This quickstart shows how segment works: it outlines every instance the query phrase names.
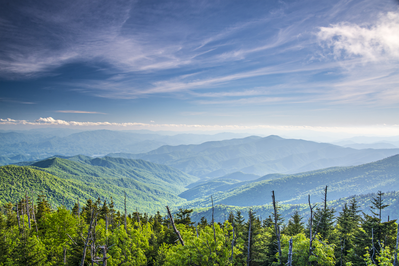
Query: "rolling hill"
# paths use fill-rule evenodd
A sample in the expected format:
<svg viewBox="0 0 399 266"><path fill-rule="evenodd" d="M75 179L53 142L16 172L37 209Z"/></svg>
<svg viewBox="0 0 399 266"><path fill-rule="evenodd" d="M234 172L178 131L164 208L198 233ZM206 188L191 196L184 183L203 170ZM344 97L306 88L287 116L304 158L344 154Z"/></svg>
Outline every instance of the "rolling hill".
<svg viewBox="0 0 399 266"><path fill-rule="evenodd" d="M1 166L1 180L0 185L2 189L0 193L2 202L18 200L25 192L35 191L37 193L43 191L55 205L60 205L64 199L68 207L72 207L78 197L84 200L90 198L94 200L99 198L109 200L112 196L118 209L123 210L124 191L126 191L128 200L128 207L131 212L137 208L141 211L152 212L163 209L165 205L180 203L185 200L176 195L185 190L184 186L198 179L169 167L139 160L135 160L111 158L92 158L84 156L75 156L68 159L55 157L34 163L30 166Z"/></svg>

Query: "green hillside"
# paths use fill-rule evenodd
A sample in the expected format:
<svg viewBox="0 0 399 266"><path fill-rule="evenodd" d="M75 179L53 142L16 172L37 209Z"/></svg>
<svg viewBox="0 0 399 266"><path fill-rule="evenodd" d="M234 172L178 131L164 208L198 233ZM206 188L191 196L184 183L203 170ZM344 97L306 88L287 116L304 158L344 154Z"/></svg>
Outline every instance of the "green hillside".
<svg viewBox="0 0 399 266"><path fill-rule="evenodd" d="M92 158L84 156L75 156L67 159L55 157L40 161L31 165L36 168L66 179L74 179L89 182L111 183L115 180L124 179L140 182L142 186L147 186L161 190L165 190L174 193L178 193L184 191L186 185L199 179L167 166L159 165L141 160L123 159L107 157L101 158Z"/></svg>
<svg viewBox="0 0 399 266"><path fill-rule="evenodd" d="M164 208L165 205L171 205L185 201L176 195L185 190L183 186L199 179L166 166L158 165L140 160L134 160L111 158L93 158L82 156L75 156L70 160L56 157L37 162L29 166L2 166L1 193L0 201L14 201L27 191L43 192L50 197L53 204L60 205L64 200L67 207L72 207L78 197L82 199L90 198L95 199L99 198L108 200L113 197L116 207L121 210L123 209L124 191L126 191L128 200L128 208L131 212L136 209L151 213Z"/></svg>
<svg viewBox="0 0 399 266"><path fill-rule="evenodd" d="M272 215L273 211L273 204L262 205L258 205L247 207L232 206L228 205L220 204L215 206L214 213L215 221L219 222L224 221L230 212L236 213L237 211L241 211L243 216L247 219L248 213L250 209L256 213L256 215L264 219ZM358 203L360 210L365 213L371 215L370 208L372 199L378 196L376 193L369 193L349 197L341 198L337 200L328 201L328 206L335 209L336 215L341 211L344 204L349 202L352 197L355 197ZM382 211L382 219L383 221L399 219L399 191L397 192L387 192L382 198L384 204L390 205ZM279 204L280 209L279 211L286 224L297 209L303 218L304 217L303 221L307 221L310 216L309 206L306 202L302 204ZM211 220L212 211L210 206L205 208L195 208L191 220L199 222L201 217L205 217L208 221ZM320 197L311 196L312 205L317 203L317 206L322 206ZM277 201L280 195L276 194ZM267 196L271 198L271 192Z"/></svg>
<svg viewBox="0 0 399 266"><path fill-rule="evenodd" d="M279 196L279 200L283 203L306 203L308 194L321 198L323 186L329 185L329 198L334 200L356 194L361 194L372 193L379 190L384 191L390 191L399 189L399 154L391 157L372 163L351 167L345 167L326 169L292 175L286 175L275 179L271 179L267 176L251 182L246 182L242 185L232 184L228 186L224 186L223 189L213 195L215 203L238 206L247 206L269 204L271 201L270 194L273 189ZM205 191L207 183L200 185L202 189L201 193L208 196L191 201L188 205L193 207L206 206L210 206L210 202L209 195L215 191L209 190ZM192 190L194 194L199 188L194 187L187 191L182 195L189 195Z"/></svg>

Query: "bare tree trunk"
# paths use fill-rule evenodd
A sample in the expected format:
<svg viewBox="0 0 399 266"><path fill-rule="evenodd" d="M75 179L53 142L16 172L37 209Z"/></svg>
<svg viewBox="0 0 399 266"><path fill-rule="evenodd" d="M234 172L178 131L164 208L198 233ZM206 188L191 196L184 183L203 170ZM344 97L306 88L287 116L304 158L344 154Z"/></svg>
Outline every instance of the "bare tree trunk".
<svg viewBox="0 0 399 266"><path fill-rule="evenodd" d="M21 209L22 223L23 233L25 236L25 232L24 217L24 209L23 204L21 199Z"/></svg>
<svg viewBox="0 0 399 266"><path fill-rule="evenodd" d="M309 235L310 239L309 250L309 259L312 254L312 250L313 236L312 232L313 222L313 209L315 208L316 204L313 206L311 205L310 200L310 195L308 195L308 201L310 209L310 213L309 228L310 232ZM311 265L311 263L309 260L309 265Z"/></svg>
<svg viewBox="0 0 399 266"><path fill-rule="evenodd" d="M83 255L80 266L84 266L84 262L86 254L87 247L89 240L89 238L90 236L93 223L94 220L97 215L97 211L94 216L94 212L92 210L92 217L88 231L88 234L86 239L84 248L83 253Z"/></svg>
<svg viewBox="0 0 399 266"><path fill-rule="evenodd" d="M280 234L278 229L277 220L277 211L275 197L274 191L272 191L272 197L274 212L275 228L276 238L277 236L278 249L280 264L281 264L282 255L281 251Z"/></svg>
<svg viewBox="0 0 399 266"><path fill-rule="evenodd" d="M38 230L37 223L35 215L35 209L34 204L32 199L32 213L33 221L35 222L35 226L37 235L38 238Z"/></svg>
<svg viewBox="0 0 399 266"><path fill-rule="evenodd" d="M173 217L170 211L168 206L166 206L166 208L168 212L172 226L179 240L183 247L184 245L185 247L184 242L181 236L174 223Z"/></svg>
<svg viewBox="0 0 399 266"><path fill-rule="evenodd" d="M20 232L21 232L20 219L20 217L18 207L18 201L16 204L16 210L18 223L18 227Z"/></svg>
<svg viewBox="0 0 399 266"><path fill-rule="evenodd" d="M233 231L233 235L231 247L232 251L231 252L230 262L231 261L233 260L234 250L235 233L234 228L234 222L232 225Z"/></svg>
<svg viewBox="0 0 399 266"><path fill-rule="evenodd" d="M101 248L103 248L103 266L107 266L107 259L108 259L106 255L107 255L107 246L105 245Z"/></svg>
<svg viewBox="0 0 399 266"><path fill-rule="evenodd" d="M373 263L375 264L374 259L375 252L374 241L374 236L373 227L372 229L372 251L373 249L372 257L371 258Z"/></svg>
<svg viewBox="0 0 399 266"><path fill-rule="evenodd" d="M251 240L251 230L252 225L251 210L249 212L249 223L248 238L247 257L247 266L251 265L250 264L250 250L251 244L250 246Z"/></svg>
<svg viewBox="0 0 399 266"><path fill-rule="evenodd" d="M217 242L216 235L215 226L214 215L214 211L213 198L211 195L212 207L212 224L214 236L215 246L215 252L217 255Z"/></svg>
<svg viewBox="0 0 399 266"><path fill-rule="evenodd" d="M398 264L397 253L399 241L399 223L398 225L397 232L396 247L395 253L394 266L399 266Z"/></svg>
<svg viewBox="0 0 399 266"><path fill-rule="evenodd" d="M25 195L25 201L26 211L28 219L29 230L30 228L31 230L31 224L30 217L29 206L27 192Z"/></svg>
<svg viewBox="0 0 399 266"><path fill-rule="evenodd" d="M292 266L292 259L293 251L292 253L293 247L293 239L292 236L289 242L289 246L288 261L288 266Z"/></svg>
<svg viewBox="0 0 399 266"><path fill-rule="evenodd" d="M64 261L64 265L66 265L66 257L67 249L64 245L63 250L63 255Z"/></svg>
<svg viewBox="0 0 399 266"><path fill-rule="evenodd" d="M126 233L128 233L127 228L127 215L126 200L126 193L124 190L124 202L125 214L124 221L125 229Z"/></svg>

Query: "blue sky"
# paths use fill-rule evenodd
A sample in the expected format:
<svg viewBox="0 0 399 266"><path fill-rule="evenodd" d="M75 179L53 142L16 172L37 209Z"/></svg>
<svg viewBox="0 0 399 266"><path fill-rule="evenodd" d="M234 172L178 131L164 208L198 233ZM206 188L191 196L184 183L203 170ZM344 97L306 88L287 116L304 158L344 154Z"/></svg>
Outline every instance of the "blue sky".
<svg viewBox="0 0 399 266"><path fill-rule="evenodd" d="M41 127L46 126L80 128L139 129L189 131L202 130L271 132L309 130L321 132L344 132L352 134L399 135L399 2L392 0L382 1L368 0L318 1L130 1L125 0L105 1L44 1L2 1L0 11L0 129Z"/></svg>

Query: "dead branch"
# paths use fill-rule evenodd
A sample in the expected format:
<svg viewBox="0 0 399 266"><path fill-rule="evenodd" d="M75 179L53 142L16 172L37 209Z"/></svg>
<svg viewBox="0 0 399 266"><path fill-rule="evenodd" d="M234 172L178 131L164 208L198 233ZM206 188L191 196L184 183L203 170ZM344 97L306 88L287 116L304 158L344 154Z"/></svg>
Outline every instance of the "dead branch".
<svg viewBox="0 0 399 266"><path fill-rule="evenodd" d="M185 247L184 242L181 236L179 231L177 229L174 222L173 217L168 206L166 206L166 208L168 212L172 226L175 232L178 237L179 240L183 247L184 245Z"/></svg>

